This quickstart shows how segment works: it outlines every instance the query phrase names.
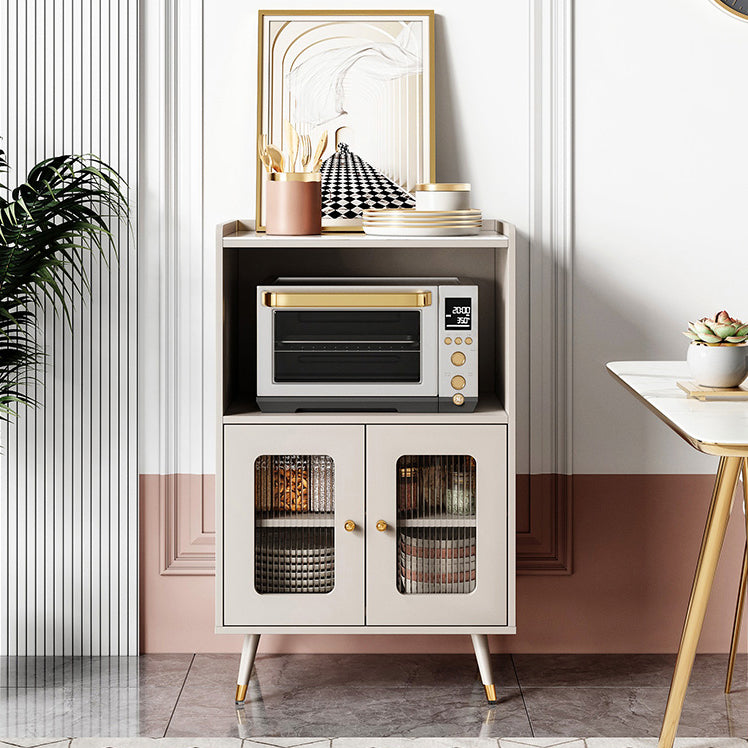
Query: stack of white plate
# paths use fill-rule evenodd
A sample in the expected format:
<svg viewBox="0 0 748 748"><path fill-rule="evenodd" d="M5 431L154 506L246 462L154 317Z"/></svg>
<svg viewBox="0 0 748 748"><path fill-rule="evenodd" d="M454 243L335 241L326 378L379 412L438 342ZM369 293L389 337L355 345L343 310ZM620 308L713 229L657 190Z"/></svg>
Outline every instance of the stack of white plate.
<svg viewBox="0 0 748 748"><path fill-rule="evenodd" d="M482 219L480 210L461 210L425 211L410 209L364 209L363 214L363 227L365 233L378 236L457 236L478 234L481 228Z"/></svg>
<svg viewBox="0 0 748 748"><path fill-rule="evenodd" d="M403 593L469 593L475 588L476 572L476 538L474 529L462 528L418 528L399 532L398 565L398 589Z"/></svg>
<svg viewBox="0 0 748 748"><path fill-rule="evenodd" d="M335 551L332 534L327 528L281 529L262 529L256 536L255 561L255 588L262 593L325 593L333 590L335 575Z"/></svg>
<svg viewBox="0 0 748 748"><path fill-rule="evenodd" d="M334 585L335 567L334 549L324 551L314 550L280 549L268 552L258 549L255 566L256 588L263 593L323 593L331 591Z"/></svg>

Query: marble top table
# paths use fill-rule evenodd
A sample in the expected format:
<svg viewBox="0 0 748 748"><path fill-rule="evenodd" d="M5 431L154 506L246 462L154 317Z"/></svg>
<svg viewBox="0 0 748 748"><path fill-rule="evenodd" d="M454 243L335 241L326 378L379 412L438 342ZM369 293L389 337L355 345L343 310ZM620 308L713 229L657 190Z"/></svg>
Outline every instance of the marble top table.
<svg viewBox="0 0 748 748"><path fill-rule="evenodd" d="M748 510L746 457L748 459L748 401L701 401L689 398L677 385L677 381L690 379L686 361L626 361L607 363L608 372L658 417L696 449L708 454L721 456L718 468L674 672L660 734L658 748L672 748L679 721L710 593L726 530L738 477L743 472L744 502ZM725 691L729 693L748 576L748 541L745 548Z"/></svg>
<svg viewBox="0 0 748 748"><path fill-rule="evenodd" d="M711 400L704 402L689 397L677 386L676 382L691 379L686 361L626 361L606 364L610 373L672 429L697 449L708 454L717 455L735 454L739 456L748 456L748 401Z"/></svg>

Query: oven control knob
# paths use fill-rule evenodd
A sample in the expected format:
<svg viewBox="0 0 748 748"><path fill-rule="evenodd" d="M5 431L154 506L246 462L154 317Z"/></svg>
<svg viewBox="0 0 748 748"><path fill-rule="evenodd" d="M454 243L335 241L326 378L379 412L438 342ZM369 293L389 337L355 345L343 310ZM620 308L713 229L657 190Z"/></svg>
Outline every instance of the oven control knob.
<svg viewBox="0 0 748 748"><path fill-rule="evenodd" d="M460 393L455 393L452 398L454 404L458 406L462 405L463 404L465 399L463 395Z"/></svg>
<svg viewBox="0 0 748 748"><path fill-rule="evenodd" d="M456 345L461 345L462 343L463 342L461 337L456 337L454 341Z"/></svg>
<svg viewBox="0 0 748 748"><path fill-rule="evenodd" d="M464 353L460 351L456 351L451 355L450 359L453 365L458 366L463 366L466 360L466 357Z"/></svg>
<svg viewBox="0 0 748 748"><path fill-rule="evenodd" d="M464 377L459 375L457 375L451 378L451 385L454 389L459 390L463 389L466 385L466 381Z"/></svg>
<svg viewBox="0 0 748 748"><path fill-rule="evenodd" d="M465 340L465 344L468 345L472 345L473 341L474 340L470 337L466 337Z"/></svg>

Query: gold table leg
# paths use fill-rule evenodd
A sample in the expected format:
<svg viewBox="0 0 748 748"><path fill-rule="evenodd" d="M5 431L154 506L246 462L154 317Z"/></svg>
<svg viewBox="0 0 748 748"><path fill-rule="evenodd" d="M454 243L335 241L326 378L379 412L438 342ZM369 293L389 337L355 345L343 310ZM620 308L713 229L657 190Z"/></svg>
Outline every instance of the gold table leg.
<svg viewBox="0 0 748 748"><path fill-rule="evenodd" d="M742 613L745 601L746 589L746 583L748 580L748 542L744 550L743 560L734 620L726 680L724 689L726 694L731 693L731 686L742 618Z"/></svg>
<svg viewBox="0 0 748 748"><path fill-rule="evenodd" d="M702 627L708 601L730 514L732 499L742 463L742 457L721 457L718 468L683 630L657 748L672 748L680 717Z"/></svg>
<svg viewBox="0 0 748 748"><path fill-rule="evenodd" d="M744 552L734 619L725 688L725 693L729 694L731 690L732 679L739 638L748 580L748 470L745 457L742 462L743 503L746 526L746 541Z"/></svg>

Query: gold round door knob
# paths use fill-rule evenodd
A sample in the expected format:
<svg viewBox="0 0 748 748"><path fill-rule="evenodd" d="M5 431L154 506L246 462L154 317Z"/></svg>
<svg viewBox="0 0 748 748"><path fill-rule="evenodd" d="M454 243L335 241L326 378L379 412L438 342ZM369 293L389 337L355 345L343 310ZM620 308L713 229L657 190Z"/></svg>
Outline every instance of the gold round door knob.
<svg viewBox="0 0 748 748"><path fill-rule="evenodd" d="M383 532L386 530L388 526L387 522L383 520L379 520L376 524L376 529L381 532Z"/></svg>
<svg viewBox="0 0 748 748"><path fill-rule="evenodd" d="M352 520L347 520L344 524L344 529L349 532L351 532L355 530L356 526L355 522Z"/></svg>
<svg viewBox="0 0 748 748"><path fill-rule="evenodd" d="M451 385L454 389L459 390L463 389L466 385L466 381L464 377L460 375L457 375L451 378Z"/></svg>
<svg viewBox="0 0 748 748"><path fill-rule="evenodd" d="M453 365L460 366L464 365L466 361L466 357L464 353L460 351L456 351L451 355L450 359Z"/></svg>

